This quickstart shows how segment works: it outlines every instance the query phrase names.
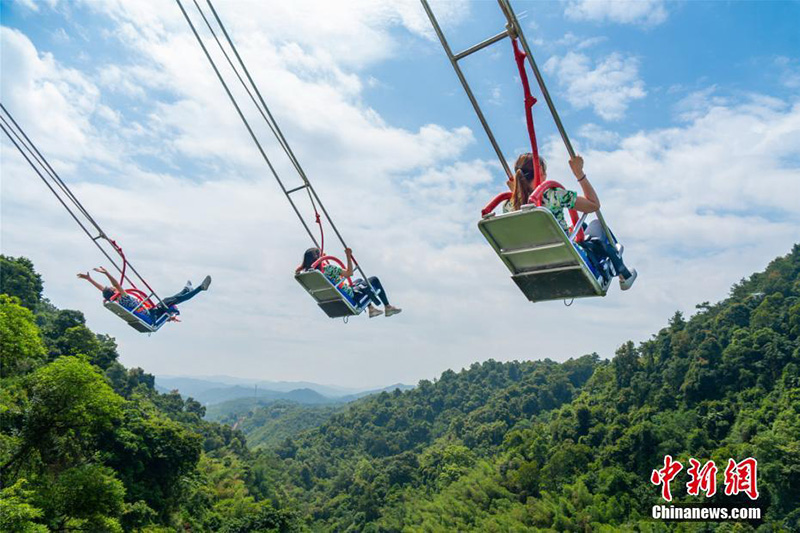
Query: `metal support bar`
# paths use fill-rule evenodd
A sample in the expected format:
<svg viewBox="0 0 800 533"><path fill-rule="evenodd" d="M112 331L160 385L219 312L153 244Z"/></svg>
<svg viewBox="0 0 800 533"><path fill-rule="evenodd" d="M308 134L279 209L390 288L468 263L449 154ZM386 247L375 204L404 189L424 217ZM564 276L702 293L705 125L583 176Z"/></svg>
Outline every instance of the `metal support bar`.
<svg viewBox="0 0 800 533"><path fill-rule="evenodd" d="M525 52L537 82L555 122L558 130L566 147L570 157L574 157L575 153L552 100L530 49L509 0L498 0L499 5L511 27L519 39Z"/></svg>
<svg viewBox="0 0 800 533"><path fill-rule="evenodd" d="M564 246L564 242L556 242L558 243L553 243L533 246L529 247L516 248L510 249L501 249L500 254L504 256L508 256L517 254L550 249L562 247Z"/></svg>
<svg viewBox="0 0 800 533"><path fill-rule="evenodd" d="M589 213L584 213L579 220L575 225L572 231L569 236L569 240L573 242L580 231Z"/></svg>
<svg viewBox="0 0 800 533"><path fill-rule="evenodd" d="M546 267L538 269L532 270L523 270L512 276L513 277L521 277L556 272L572 270L580 270L583 268L579 265L569 265L567 266L563 266L550 268Z"/></svg>
<svg viewBox="0 0 800 533"><path fill-rule="evenodd" d="M197 9L226 59L255 106L290 160L303 181L304 185L290 190L286 189L282 181L275 171L244 116L215 63L209 54L180 0L176 1L211 65L248 130L253 140L259 149L278 183L315 246L320 247L290 195L298 190L307 189L313 206L315 200L343 247L347 249L347 245L299 163L268 107L251 75L213 5L211 0L205 0L212 13L229 46L249 83L249 88L239 73L214 31L197 0L192 0ZM356 268L362 276L368 287L373 290L368 277L354 258Z"/></svg>
<svg viewBox="0 0 800 533"><path fill-rule="evenodd" d="M498 0L501 9L506 17L508 22L513 30L519 38L532 70L566 148L571 159L575 156L575 152L550 95L540 71L535 61L531 50L523 33L517 18L512 8L509 0ZM608 241L613 244L615 240L599 209L596 214L602 225Z"/></svg>
<svg viewBox="0 0 800 533"><path fill-rule="evenodd" d="M220 82L246 128L251 138L254 142L259 152L269 168L273 176L288 200L295 213L315 246L319 247L317 241L294 202L288 194L283 183L255 133L249 123L216 64L210 54L189 15L180 0L176 0L179 7L192 32ZM195 1L195 6L199 7Z"/></svg>
<svg viewBox="0 0 800 533"><path fill-rule="evenodd" d="M302 190L310 186L307 183L305 184L292 189L286 191L286 195L291 194L300 190Z"/></svg>
<svg viewBox="0 0 800 533"><path fill-rule="evenodd" d="M429 5L427 0L421 0L423 7L426 12L437 35L473 107L508 177L513 177L513 174L493 134L463 73L460 68L444 35Z"/></svg>
<svg viewBox="0 0 800 533"><path fill-rule="evenodd" d="M504 31L471 47L457 54L455 54L454 59L457 61L462 59L470 55L503 39L508 36L508 30L504 30Z"/></svg>

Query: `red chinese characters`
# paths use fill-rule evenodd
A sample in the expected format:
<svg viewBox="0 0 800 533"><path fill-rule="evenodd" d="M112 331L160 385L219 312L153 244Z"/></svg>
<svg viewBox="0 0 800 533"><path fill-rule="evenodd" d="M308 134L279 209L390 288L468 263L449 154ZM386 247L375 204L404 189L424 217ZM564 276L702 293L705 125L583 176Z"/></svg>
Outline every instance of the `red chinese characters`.
<svg viewBox="0 0 800 533"><path fill-rule="evenodd" d="M729 459L728 464L724 472L725 496L737 495L743 492L752 500L756 500L759 495L757 488L757 460L751 457L737 463L734 459Z"/></svg>
<svg viewBox="0 0 800 533"><path fill-rule="evenodd" d="M733 496L744 493L752 500L756 500L759 496L757 485L757 459L749 457L739 462L730 458L724 471L724 495ZM689 466L686 472L690 478L686 485L687 496L699 496L702 492L706 498L713 497L717 491L717 478L718 468L712 459L703 464L695 458L689 458ZM673 500L670 483L684 467L679 461L674 461L671 455L665 455L663 468L651 471L651 483L662 487L662 498L668 502Z"/></svg>
<svg viewBox="0 0 800 533"><path fill-rule="evenodd" d="M718 470L713 460L707 462L701 467L701 463L693 458L689 458L690 467L686 470L691 479L687 484L687 494L697 496L702 490L706 497L712 497L716 492L716 474Z"/></svg>
<svg viewBox="0 0 800 533"><path fill-rule="evenodd" d="M664 467L659 470L653 470L651 476L651 482L655 485L662 485L662 498L667 501L672 501L672 496L670 488L670 483L675 476L683 469L683 465L680 462L674 461L670 455L666 455L664 459Z"/></svg>

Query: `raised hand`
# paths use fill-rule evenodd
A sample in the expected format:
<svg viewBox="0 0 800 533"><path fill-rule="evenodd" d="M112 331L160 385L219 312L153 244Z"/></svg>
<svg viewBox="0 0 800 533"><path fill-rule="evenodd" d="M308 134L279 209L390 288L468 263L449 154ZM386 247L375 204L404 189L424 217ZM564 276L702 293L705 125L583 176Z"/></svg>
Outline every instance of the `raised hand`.
<svg viewBox="0 0 800 533"><path fill-rule="evenodd" d="M108 274L108 272L104 267L100 266L93 269L95 271L99 273L106 274Z"/></svg>
<svg viewBox="0 0 800 533"><path fill-rule="evenodd" d="M582 156L576 155L569 160L569 164L575 176L579 180L585 175L583 167L584 167L584 162Z"/></svg>
<svg viewBox="0 0 800 533"><path fill-rule="evenodd" d="M79 273L78 272L77 277L81 279L88 280L90 279L90 275L87 271L86 273Z"/></svg>

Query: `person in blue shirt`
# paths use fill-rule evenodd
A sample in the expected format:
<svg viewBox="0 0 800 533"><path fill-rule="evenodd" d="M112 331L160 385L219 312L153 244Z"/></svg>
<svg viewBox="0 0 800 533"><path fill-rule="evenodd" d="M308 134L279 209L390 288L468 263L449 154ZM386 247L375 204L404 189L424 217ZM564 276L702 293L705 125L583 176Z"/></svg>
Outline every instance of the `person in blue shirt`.
<svg viewBox="0 0 800 533"><path fill-rule="evenodd" d="M384 305L386 318L399 313L403 310L390 304L385 291L379 279L373 276L368 278L369 283L361 279L354 280L352 286L347 280L354 274L352 252L351 248L346 248L347 268L343 269L330 261L320 270L341 292L355 302L361 301L366 294L369 298L368 313L370 318L377 317L385 312L375 306ZM296 273L312 269L313 264L322 256L319 248L314 247L306 250L301 265L297 267Z"/></svg>
<svg viewBox="0 0 800 533"><path fill-rule="evenodd" d="M78 278L86 280L101 292L105 301L110 301L115 295L119 295L115 301L121 306L148 324L155 324L166 312L174 316L180 314L177 305L187 301L203 291L208 290L211 282L211 277L207 275L199 287L192 288L191 280L187 282L186 286L179 292L174 295L164 298L161 303L150 309L145 309L138 298L129 294L109 272L103 267L96 267L94 271L105 275L112 286L106 286L93 279L89 272L76 274Z"/></svg>

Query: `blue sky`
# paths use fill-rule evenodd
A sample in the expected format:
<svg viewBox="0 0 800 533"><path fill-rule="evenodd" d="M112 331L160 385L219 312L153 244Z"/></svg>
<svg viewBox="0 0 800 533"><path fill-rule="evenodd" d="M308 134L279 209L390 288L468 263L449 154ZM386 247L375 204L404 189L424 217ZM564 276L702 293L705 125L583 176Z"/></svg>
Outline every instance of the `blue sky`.
<svg viewBox="0 0 800 533"><path fill-rule="evenodd" d="M58 306L83 309L92 328L114 335L122 347L123 362L157 373L295 379L368 387L432 377L481 359L565 358L595 351L608 358L624 340L645 340L678 308L690 313L699 301L724 299L729 285L787 251L800 235L797 197L800 174L800 2L617 2L605 0L513 3L564 122L600 194L607 218L626 245L626 257L642 274L634 290L565 307L559 302L531 305L521 296L475 227L481 205L504 187L499 165L418 2L219 2L217 7L305 169L370 275L377 273L404 314L388 319L329 321L297 287L290 272L308 241L243 129L175 5L156 1L2 1L2 100L149 279L167 293L209 272L215 277L211 292L184 306L184 322L151 337L139 336L100 307L97 296L73 276L101 259L3 138L2 253L31 256L45 276L47 292ZM527 146L520 86L509 43L503 41L461 63L509 159ZM453 49L460 50L500 31L504 22L494 2L432 2ZM549 157L551 176L570 186L563 148L542 100L534 109L541 150ZM289 182L293 177L266 134L267 149Z"/></svg>

